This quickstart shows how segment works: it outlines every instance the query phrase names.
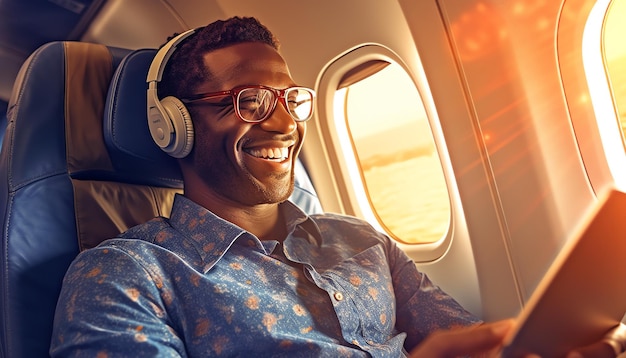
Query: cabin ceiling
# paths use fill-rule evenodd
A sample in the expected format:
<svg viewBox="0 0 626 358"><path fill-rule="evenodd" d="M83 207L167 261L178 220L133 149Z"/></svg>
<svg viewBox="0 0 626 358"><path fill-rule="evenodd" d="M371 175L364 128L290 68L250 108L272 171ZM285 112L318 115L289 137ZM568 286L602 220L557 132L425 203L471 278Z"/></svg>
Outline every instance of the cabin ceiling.
<svg viewBox="0 0 626 358"><path fill-rule="evenodd" d="M11 94L13 82L21 65L32 52L40 46L51 41L76 40L99 43L126 48L157 47L171 34L195 26L206 24L206 20L224 17L221 1L187 0L8 0L0 0L0 77L0 102L7 102ZM151 9L150 13L144 10Z"/></svg>
<svg viewBox="0 0 626 358"><path fill-rule="evenodd" d="M0 74L0 99L7 101L10 94L13 80L22 63L30 53L43 44L54 40L75 40L80 38L104 1L100 0L0 0L0 66L3 70Z"/></svg>
<svg viewBox="0 0 626 358"><path fill-rule="evenodd" d="M60 39L78 39L103 1L98 0L3 0L0 3L0 45L4 50L18 53L22 55L27 55L43 43Z"/></svg>
<svg viewBox="0 0 626 358"><path fill-rule="evenodd" d="M336 56L362 43L377 42L386 43L391 38L395 42L404 43L411 37L404 22L385 23L385 18L401 18L402 14L398 2L381 2L377 0L319 0L312 2L294 2L281 0L60 0L0 0L0 105L6 105L10 97L14 80L24 60L38 47L50 41L77 40L131 49L159 47L167 37L193 27L203 26L215 20L234 16L255 16L275 33L281 41L281 50L286 59L298 71L296 80L313 87L318 71ZM324 19L325 25L320 27L316 19ZM395 33L392 38L387 33Z"/></svg>

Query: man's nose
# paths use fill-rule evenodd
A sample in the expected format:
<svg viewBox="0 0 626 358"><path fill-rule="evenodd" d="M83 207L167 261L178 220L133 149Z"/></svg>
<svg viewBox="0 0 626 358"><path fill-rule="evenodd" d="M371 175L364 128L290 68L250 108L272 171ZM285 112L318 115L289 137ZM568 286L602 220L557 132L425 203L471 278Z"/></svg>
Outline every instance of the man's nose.
<svg viewBox="0 0 626 358"><path fill-rule="evenodd" d="M277 103L273 111L266 120L260 123L261 126L264 130L288 134L293 132L297 128L297 123L288 111L284 100L278 100L279 103Z"/></svg>

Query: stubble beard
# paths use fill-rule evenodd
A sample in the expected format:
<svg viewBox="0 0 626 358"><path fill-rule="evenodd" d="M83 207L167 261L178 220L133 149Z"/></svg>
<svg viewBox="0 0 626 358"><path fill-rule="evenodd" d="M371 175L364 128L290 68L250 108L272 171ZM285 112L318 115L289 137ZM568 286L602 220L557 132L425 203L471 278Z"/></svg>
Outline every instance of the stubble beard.
<svg viewBox="0 0 626 358"><path fill-rule="evenodd" d="M293 191L294 185L294 175L293 171L282 173L273 173L264 181L272 183L269 185L262 185L262 182L252 175L245 166L241 167L246 174L242 175L235 170L232 166L227 163L208 163L196 157L194 161L194 166L198 169L198 173L207 186L213 189L215 192L232 200L247 205L270 204L283 202L289 198ZM213 168L225 168L221 171L217 171Z"/></svg>

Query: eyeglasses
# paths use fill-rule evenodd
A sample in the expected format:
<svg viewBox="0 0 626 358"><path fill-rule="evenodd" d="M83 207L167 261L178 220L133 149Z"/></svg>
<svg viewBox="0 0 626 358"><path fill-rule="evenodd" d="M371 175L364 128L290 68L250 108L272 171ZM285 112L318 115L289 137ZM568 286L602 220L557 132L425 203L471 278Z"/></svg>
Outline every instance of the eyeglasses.
<svg viewBox="0 0 626 358"><path fill-rule="evenodd" d="M262 122L272 114L276 107L278 100L282 103L294 120L298 122L303 122L311 118L313 111L313 104L315 96L315 91L311 89L303 87L290 87L281 90L261 85L250 85L236 87L231 90L200 94L180 100L184 103L189 104L200 102L217 97L231 95L236 115L242 120L246 122L255 123ZM224 105L220 103L204 102L210 105Z"/></svg>

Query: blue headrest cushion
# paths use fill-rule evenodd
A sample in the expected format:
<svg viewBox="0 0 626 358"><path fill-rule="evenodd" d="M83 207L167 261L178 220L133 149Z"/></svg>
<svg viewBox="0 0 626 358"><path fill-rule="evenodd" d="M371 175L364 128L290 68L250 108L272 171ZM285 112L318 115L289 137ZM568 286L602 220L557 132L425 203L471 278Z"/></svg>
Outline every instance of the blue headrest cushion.
<svg viewBox="0 0 626 358"><path fill-rule="evenodd" d="M139 184L183 188L182 177L177 161L161 150L154 142L149 132L146 107L147 99L147 86L146 79L149 67L156 53L155 49L140 49L132 52L123 59L117 69L111 82L105 107L103 132L106 146L119 179Z"/></svg>

